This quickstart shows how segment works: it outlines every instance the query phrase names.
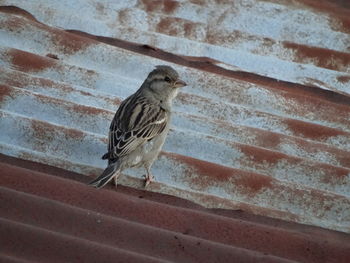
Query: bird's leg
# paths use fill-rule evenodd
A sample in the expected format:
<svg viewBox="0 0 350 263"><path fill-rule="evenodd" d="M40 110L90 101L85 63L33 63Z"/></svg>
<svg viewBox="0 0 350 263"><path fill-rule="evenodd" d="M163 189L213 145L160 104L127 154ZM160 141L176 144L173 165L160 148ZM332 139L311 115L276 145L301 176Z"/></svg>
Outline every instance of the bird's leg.
<svg viewBox="0 0 350 263"><path fill-rule="evenodd" d="M118 182L117 184L118 178L116 174L114 177L114 182L116 190L117 188Z"/></svg>
<svg viewBox="0 0 350 263"><path fill-rule="evenodd" d="M114 182L116 190L117 188L118 182L117 184L118 180L118 176L119 177L121 173L119 172L117 172L114 176Z"/></svg>
<svg viewBox="0 0 350 263"><path fill-rule="evenodd" d="M149 166L145 166L146 172L147 174L145 176L145 188L154 180L154 176L152 175L150 171L150 167Z"/></svg>

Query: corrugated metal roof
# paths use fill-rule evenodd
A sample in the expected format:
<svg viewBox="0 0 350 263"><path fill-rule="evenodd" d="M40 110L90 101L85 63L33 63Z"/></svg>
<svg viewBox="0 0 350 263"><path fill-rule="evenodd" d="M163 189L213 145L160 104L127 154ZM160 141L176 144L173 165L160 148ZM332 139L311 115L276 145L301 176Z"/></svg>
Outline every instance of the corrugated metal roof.
<svg viewBox="0 0 350 263"><path fill-rule="evenodd" d="M106 166L100 157L105 151L107 130L119 103L138 88L149 71L157 64L168 64L174 67L189 85L178 97L175 103L173 125L162 154L152 169L157 181L148 190L182 197L208 207L231 209L242 209L251 213L343 231L350 233L350 87L350 65L349 8L343 1L330 2L294 1L178 1L7 1L2 0L0 11L0 79L1 83L0 108L0 150L3 154L47 164L94 177ZM141 188L141 171L129 170L121 180L121 184Z"/></svg>
<svg viewBox="0 0 350 263"><path fill-rule="evenodd" d="M86 176L75 174L45 166L21 161L0 156L0 167L2 174L0 193L0 209L1 213L0 224L0 262L7 262L338 262L347 262L350 255L350 236L346 234L254 215L241 211L206 209L184 200L151 192L133 189L121 186L115 191L113 185L107 186L107 190L99 191L86 185Z"/></svg>
<svg viewBox="0 0 350 263"><path fill-rule="evenodd" d="M345 1L323 1L300 0L291 2L286 0L259 1L255 0L229 1L161 1L157 0L99 1L64 1L59 2L43 0L31 1L3 1L4 4L16 5L32 13L39 21L66 29L75 29L93 34L117 38L152 45L179 54L193 56L205 56L242 69L242 70L296 83L318 86L322 88L349 94L349 65L350 61L349 48L349 10ZM327 13L320 12L326 9Z"/></svg>

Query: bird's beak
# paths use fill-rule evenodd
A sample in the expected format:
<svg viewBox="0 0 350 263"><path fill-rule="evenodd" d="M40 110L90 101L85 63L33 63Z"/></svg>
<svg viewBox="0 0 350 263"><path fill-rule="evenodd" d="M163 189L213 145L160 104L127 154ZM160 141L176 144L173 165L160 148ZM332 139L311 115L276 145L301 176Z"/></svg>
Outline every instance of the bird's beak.
<svg viewBox="0 0 350 263"><path fill-rule="evenodd" d="M188 85L187 84L187 83L180 79L179 79L177 80L176 80L174 85L176 88L180 88Z"/></svg>

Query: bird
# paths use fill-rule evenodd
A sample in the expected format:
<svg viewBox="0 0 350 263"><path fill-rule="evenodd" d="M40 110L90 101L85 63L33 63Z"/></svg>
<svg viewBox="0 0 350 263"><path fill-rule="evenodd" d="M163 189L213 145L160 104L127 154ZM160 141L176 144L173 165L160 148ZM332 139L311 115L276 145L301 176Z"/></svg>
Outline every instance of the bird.
<svg viewBox="0 0 350 263"><path fill-rule="evenodd" d="M122 171L129 168L138 167L144 167L146 171L144 187L146 187L155 179L151 172L151 166L157 158L168 134L171 120L173 99L177 96L179 89L188 85L184 81L180 79L179 74L172 67L165 65L158 65L148 75L139 89L133 94L128 97L120 104L110 125L108 137L108 152L101 157L108 160L108 165L101 175L88 184L98 189L104 186L114 178L115 186Z"/></svg>

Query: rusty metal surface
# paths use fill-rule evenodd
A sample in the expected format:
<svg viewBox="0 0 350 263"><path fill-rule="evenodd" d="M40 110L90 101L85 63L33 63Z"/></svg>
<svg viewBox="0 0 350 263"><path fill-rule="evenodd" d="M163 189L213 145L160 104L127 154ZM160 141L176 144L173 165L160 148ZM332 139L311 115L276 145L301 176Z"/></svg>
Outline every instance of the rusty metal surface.
<svg viewBox="0 0 350 263"><path fill-rule="evenodd" d="M136 90L150 70L157 64L168 64L174 67L189 85L177 98L172 128L160 158L154 165L153 172L157 180L148 190L174 195L194 201L207 207L234 209L238 208L253 213L350 233L350 60L349 9L327 1L312 6L312 1L243 1L117 1L53 1L1 1L0 4L13 6L0 8L0 153L47 164L93 177L106 166L100 157L105 151L109 124L121 100ZM128 170L120 183L140 189L142 171ZM325 12L327 5L335 5L331 13Z"/></svg>
<svg viewBox="0 0 350 263"><path fill-rule="evenodd" d="M115 192L112 185L105 186L108 190L100 191L85 185L89 178L52 167L0 155L0 168L2 172L0 191L0 244L0 262L187 262L347 262L350 252L350 238L347 234L255 215L242 211L206 209L183 199L121 186Z"/></svg>
<svg viewBox="0 0 350 263"><path fill-rule="evenodd" d="M349 48L350 44L349 31L349 7L341 1L326 1L300 0L291 2L286 0L270 0L214 1L210 0L192 1L160 1L156 0L102 1L76 1L72 3L41 0L32 1L18 0L2 0L2 4L19 6L32 14L40 21L66 29L74 29L98 35L108 36L150 45L183 55L208 57L249 72L253 72L279 79L323 88L349 94L350 61Z"/></svg>

